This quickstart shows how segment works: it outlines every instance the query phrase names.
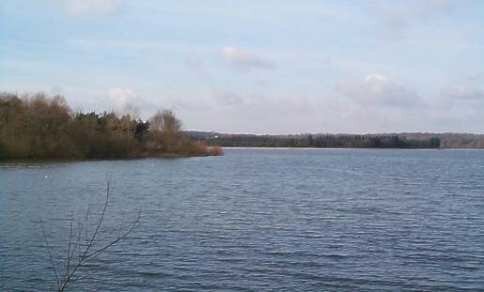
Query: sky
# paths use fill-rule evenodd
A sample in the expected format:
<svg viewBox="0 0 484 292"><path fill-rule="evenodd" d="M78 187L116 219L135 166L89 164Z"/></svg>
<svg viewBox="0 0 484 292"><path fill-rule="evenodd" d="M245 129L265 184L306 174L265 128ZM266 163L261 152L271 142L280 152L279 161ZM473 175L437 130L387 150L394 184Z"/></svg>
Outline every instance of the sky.
<svg viewBox="0 0 484 292"><path fill-rule="evenodd" d="M74 111L110 111L135 113L145 120L158 109L172 109L183 122L185 129L239 133L274 134L305 133L458 132L484 133L484 0L387 0L347 1L241 0L168 1L150 0L1 0L0 5L0 90L22 93L41 92L64 95Z"/></svg>

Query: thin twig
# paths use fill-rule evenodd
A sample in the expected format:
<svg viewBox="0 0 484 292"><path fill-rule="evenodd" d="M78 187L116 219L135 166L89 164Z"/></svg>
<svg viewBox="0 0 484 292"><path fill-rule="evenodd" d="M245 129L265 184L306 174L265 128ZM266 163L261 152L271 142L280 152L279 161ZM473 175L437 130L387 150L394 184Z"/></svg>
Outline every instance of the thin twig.
<svg viewBox="0 0 484 292"><path fill-rule="evenodd" d="M41 221L41 229L46 247L48 252L49 258L50 263L54 271L56 279L56 283L59 290L61 286L60 278L56 267L57 266L52 255L51 248L49 244L48 238L46 234L44 226L43 221Z"/></svg>
<svg viewBox="0 0 484 292"><path fill-rule="evenodd" d="M71 212L70 225L69 238L67 250L67 254L66 256L64 274L63 279L66 279L67 275L68 275L70 270L71 254L72 241L73 229L73 216Z"/></svg>
<svg viewBox="0 0 484 292"><path fill-rule="evenodd" d="M138 224L140 220L141 216L141 212L138 212L138 214L135 220L128 230L126 232L119 236L115 239L101 248L100 248L96 250L92 253L87 255L86 258L87 259L88 259L102 252L108 248L114 245L118 242L127 237L134 229Z"/></svg>

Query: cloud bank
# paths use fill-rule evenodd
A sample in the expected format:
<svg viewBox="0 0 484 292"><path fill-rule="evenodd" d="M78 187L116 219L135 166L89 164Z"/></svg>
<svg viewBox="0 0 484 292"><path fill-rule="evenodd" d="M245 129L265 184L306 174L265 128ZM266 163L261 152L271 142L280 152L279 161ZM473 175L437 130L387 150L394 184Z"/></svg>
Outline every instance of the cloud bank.
<svg viewBox="0 0 484 292"><path fill-rule="evenodd" d="M231 47L224 47L221 52L224 59L232 66L238 69L248 70L253 69L275 69L275 63L268 59L257 55L245 50L239 48Z"/></svg>
<svg viewBox="0 0 484 292"><path fill-rule="evenodd" d="M363 80L357 81L342 81L337 84L337 91L346 97L361 105L377 107L390 107L409 108L423 105L421 97L413 90L381 74L369 74Z"/></svg>
<svg viewBox="0 0 484 292"><path fill-rule="evenodd" d="M80 16L78 15L97 14L110 14L116 12L119 8L121 3L120 0L60 0L63 4L66 11L69 15Z"/></svg>

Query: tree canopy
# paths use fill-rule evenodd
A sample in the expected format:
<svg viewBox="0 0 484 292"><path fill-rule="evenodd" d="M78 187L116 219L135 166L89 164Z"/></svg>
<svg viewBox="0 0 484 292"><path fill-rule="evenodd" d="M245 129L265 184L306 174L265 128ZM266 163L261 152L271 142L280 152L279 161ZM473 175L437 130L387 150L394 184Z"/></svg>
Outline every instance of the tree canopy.
<svg viewBox="0 0 484 292"><path fill-rule="evenodd" d="M204 143L196 142L183 134L181 122L172 111L158 111L149 121L144 121L129 114L118 115L113 112L105 112L101 113L91 112L85 113L72 111L62 96L56 96L50 97L43 94L26 95L21 97L16 94L8 93L0 93L0 159L42 159L57 158L61 159L108 158L122 158L173 155L181 155L185 156L198 155L220 154L220 150L207 147Z"/></svg>

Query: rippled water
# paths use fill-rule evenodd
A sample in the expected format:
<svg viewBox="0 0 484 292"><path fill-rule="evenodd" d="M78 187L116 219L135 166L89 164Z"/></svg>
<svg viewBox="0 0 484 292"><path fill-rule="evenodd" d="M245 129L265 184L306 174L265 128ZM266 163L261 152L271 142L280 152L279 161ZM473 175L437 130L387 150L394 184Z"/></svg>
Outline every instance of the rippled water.
<svg viewBox="0 0 484 292"><path fill-rule="evenodd" d="M71 217L80 220L88 207L93 211L101 204L107 179L112 182L112 197L101 241L118 234L113 228L131 222L139 209L143 212L140 224L129 237L91 262L81 272L85 278L73 284L70 291L377 291L385 290L484 291L484 151L461 150L449 151L430 150L228 149L224 157L51 163L0 163L0 291L44 291L54 288L55 282L40 227L44 225L56 259L63 258Z"/></svg>

